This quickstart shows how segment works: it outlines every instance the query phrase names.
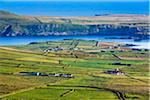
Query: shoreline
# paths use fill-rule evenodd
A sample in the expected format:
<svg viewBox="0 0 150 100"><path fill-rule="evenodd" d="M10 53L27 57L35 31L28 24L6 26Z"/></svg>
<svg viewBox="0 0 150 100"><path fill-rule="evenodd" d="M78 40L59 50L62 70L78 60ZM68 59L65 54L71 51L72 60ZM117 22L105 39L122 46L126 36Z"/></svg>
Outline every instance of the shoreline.
<svg viewBox="0 0 150 100"><path fill-rule="evenodd" d="M150 39L139 41L138 43L136 40L136 42L132 39L126 39L128 38L122 39L124 37L112 38L112 36L102 36L98 37L97 35L93 36L87 35L85 36L40 36L36 37L38 36L30 37L0 37L0 46L13 46L22 45L26 45L32 42L39 42L54 41L70 40L87 40L91 41L89 40L93 41L91 40L102 42L115 42L119 43L132 44L137 46L133 46L133 48L136 47L134 48L145 49L150 49L148 46L149 45L149 41L148 40Z"/></svg>

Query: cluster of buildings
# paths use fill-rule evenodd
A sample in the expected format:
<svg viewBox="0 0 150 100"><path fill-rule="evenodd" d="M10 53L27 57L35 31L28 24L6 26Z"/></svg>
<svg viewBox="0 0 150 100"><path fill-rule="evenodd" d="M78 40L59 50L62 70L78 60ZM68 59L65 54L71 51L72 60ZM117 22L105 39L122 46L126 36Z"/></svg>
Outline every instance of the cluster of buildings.
<svg viewBox="0 0 150 100"><path fill-rule="evenodd" d="M51 73L47 74L39 72L20 72L19 75L26 76L45 76L58 77L70 78L74 78L75 77L71 74L57 73Z"/></svg>
<svg viewBox="0 0 150 100"><path fill-rule="evenodd" d="M57 51L61 51L65 49L63 48L58 46L56 47L49 47L48 49L44 50L44 52Z"/></svg>
<svg viewBox="0 0 150 100"><path fill-rule="evenodd" d="M110 70L109 70L103 73L109 74L122 75L126 74L124 73L120 70L117 68L118 69Z"/></svg>

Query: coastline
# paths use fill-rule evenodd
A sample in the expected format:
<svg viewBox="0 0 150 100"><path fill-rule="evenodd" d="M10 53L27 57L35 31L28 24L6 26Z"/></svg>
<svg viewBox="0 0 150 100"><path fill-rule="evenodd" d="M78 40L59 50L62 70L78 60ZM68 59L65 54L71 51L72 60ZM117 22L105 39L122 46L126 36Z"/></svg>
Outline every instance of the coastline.
<svg viewBox="0 0 150 100"><path fill-rule="evenodd" d="M131 44L136 45L132 47L134 48L135 46L135 48L144 49L150 49L148 46L149 44L148 40L144 40L137 42L136 42L132 39L125 38L128 36L117 36L117 37L115 36L117 38L113 38L114 36L107 36L91 35L86 35L84 36L38 36L26 37L28 36L22 37L23 36L19 37L0 37L0 46L9 46L26 45L32 42L39 42L54 41L61 41L66 39L73 40L71 39L75 40L73 39L78 40L78 39L81 40L92 40L102 42L116 42L120 43ZM123 38L125 39L122 39Z"/></svg>
<svg viewBox="0 0 150 100"><path fill-rule="evenodd" d="M137 37L147 38L149 28L148 27L149 24L148 21L149 16L139 15L111 15L107 16L83 17L61 17L39 16L34 17L32 16L21 16L11 13L3 11L0 11L1 17L0 15L0 20L2 24L0 26L0 36L40 36L65 35L94 35L98 34L103 35L116 35L116 36L120 35L139 36Z"/></svg>

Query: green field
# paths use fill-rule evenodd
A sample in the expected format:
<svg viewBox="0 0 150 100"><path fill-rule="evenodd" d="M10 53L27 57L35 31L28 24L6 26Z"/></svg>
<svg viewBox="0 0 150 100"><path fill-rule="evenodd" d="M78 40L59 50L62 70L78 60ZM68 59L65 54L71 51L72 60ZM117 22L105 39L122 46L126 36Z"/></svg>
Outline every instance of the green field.
<svg viewBox="0 0 150 100"><path fill-rule="evenodd" d="M121 52L114 48L112 53L110 49L105 49L105 52L101 52L102 48L101 46L97 46L95 45L97 41L75 40L64 40L62 41L54 41L35 43L26 45L16 46L10 46L0 47L0 98L3 100L120 100L148 100L149 96L149 70L148 51L139 51L129 50ZM73 74L74 78L53 77L49 76L25 76L19 75L19 72L24 72L29 72L54 73L60 73ZM116 69L118 68L120 69L126 74L122 75L108 74L104 73L104 71ZM64 50L53 50L46 52L43 51L51 47L52 48L58 47L62 47ZM131 64L131 66L119 65L113 65L114 62L119 62L125 64Z"/></svg>

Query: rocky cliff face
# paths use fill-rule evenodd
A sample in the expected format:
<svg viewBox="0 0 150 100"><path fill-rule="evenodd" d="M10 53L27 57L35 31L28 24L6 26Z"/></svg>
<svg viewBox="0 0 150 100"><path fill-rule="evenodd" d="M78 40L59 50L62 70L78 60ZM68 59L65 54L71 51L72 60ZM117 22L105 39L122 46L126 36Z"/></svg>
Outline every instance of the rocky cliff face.
<svg viewBox="0 0 150 100"><path fill-rule="evenodd" d="M146 18L148 18L143 16L137 17L139 16L123 17L119 17L107 16L99 17L91 18L93 17L88 18L84 17L74 18L64 18L44 17L28 17L15 15L8 12L0 11L0 36L40 36L59 35L91 35L95 34L106 35L121 35L136 36L138 35L147 36L149 32L148 24ZM143 19L141 20L136 20L138 19ZM69 23L68 21L69 19ZM108 21L109 19L109 23Z"/></svg>
<svg viewBox="0 0 150 100"><path fill-rule="evenodd" d="M90 34L90 35L94 34L109 35L128 35L132 36L141 34L146 35L148 34L148 27L142 26L133 26L117 25L106 24L94 25L82 25L64 24L39 24L21 25L8 25L10 24L6 25L2 31L0 31L0 36L40 36L59 35L85 35Z"/></svg>

